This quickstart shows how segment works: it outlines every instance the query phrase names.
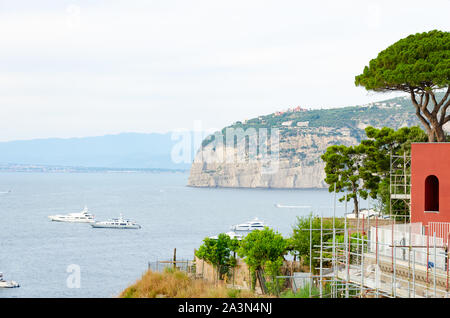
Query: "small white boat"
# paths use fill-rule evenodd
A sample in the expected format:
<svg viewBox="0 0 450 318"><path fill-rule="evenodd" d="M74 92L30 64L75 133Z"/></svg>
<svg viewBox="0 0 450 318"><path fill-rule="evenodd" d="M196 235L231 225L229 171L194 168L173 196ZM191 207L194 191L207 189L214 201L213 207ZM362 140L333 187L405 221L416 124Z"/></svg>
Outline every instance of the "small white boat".
<svg viewBox="0 0 450 318"><path fill-rule="evenodd" d="M104 228L123 229L140 229L141 227L140 225L133 221L126 219L123 218L121 213L119 218L113 219L106 221L98 221L91 224L92 228Z"/></svg>
<svg viewBox="0 0 450 318"><path fill-rule="evenodd" d="M262 230L268 225L265 225L263 221L259 220L257 219L259 218L255 218L254 220L246 222L247 223L238 224L231 227L232 230L235 231L249 231L258 230Z"/></svg>
<svg viewBox="0 0 450 318"><path fill-rule="evenodd" d="M224 233L229 236L232 239L242 240L243 236L240 234L238 234L232 231ZM208 237L211 239L218 239L218 235L214 236Z"/></svg>
<svg viewBox="0 0 450 318"><path fill-rule="evenodd" d="M71 213L64 215L55 215L47 216L53 221L62 222L83 223L91 223L95 222L95 218L94 215L90 214L86 206L81 212L77 213Z"/></svg>
<svg viewBox="0 0 450 318"><path fill-rule="evenodd" d="M0 273L0 288L16 288L21 286L16 282L14 281L7 281L3 279L3 275L4 274Z"/></svg>

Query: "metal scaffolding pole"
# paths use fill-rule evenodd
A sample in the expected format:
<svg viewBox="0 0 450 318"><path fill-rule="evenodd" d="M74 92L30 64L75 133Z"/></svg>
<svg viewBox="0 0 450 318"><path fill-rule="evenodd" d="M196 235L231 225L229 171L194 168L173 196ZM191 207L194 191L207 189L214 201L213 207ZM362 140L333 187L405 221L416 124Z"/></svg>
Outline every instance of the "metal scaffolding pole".
<svg viewBox="0 0 450 318"><path fill-rule="evenodd" d="M447 242L446 249L447 247L446 254L446 292L448 292L449 288L449 268L450 254L449 241L450 231L447 235Z"/></svg>
<svg viewBox="0 0 450 318"><path fill-rule="evenodd" d="M413 298L417 297L416 296L415 285L415 255L416 251L414 249L413 252L413 283L412 281L413 285Z"/></svg>
<svg viewBox="0 0 450 318"><path fill-rule="evenodd" d="M379 281L378 277L379 265L378 260L379 262L379 258L378 251L379 253L378 244L378 217L376 216L376 254L376 270L375 268L376 274L375 272L376 280L375 278L376 284L376 297L379 298Z"/></svg>
<svg viewBox="0 0 450 318"><path fill-rule="evenodd" d="M312 279L313 281L312 274L312 261L313 257L312 252L312 220L313 216L311 214L310 219L310 258L309 256L310 262L310 272L311 278L309 286L309 296L311 299L312 289Z"/></svg>
<svg viewBox="0 0 450 318"><path fill-rule="evenodd" d="M436 282L436 277L437 259L436 241L436 233L435 231L433 235L434 241L434 267L433 265L434 272L433 270L434 274L433 284L434 290L434 295L435 299L437 297Z"/></svg>
<svg viewBox="0 0 450 318"><path fill-rule="evenodd" d="M320 235L321 239L320 248L320 283L319 288L320 294L320 298L323 298L323 271L322 267L323 247L323 214L321 217L321 222Z"/></svg>
<svg viewBox="0 0 450 318"><path fill-rule="evenodd" d="M336 254L336 232L335 225L336 205L336 182L334 185L334 198L333 217L333 236L332 255L332 263L334 276L337 277L337 273ZM333 283L332 287L332 291L333 297L337 296L336 286Z"/></svg>
<svg viewBox="0 0 450 318"><path fill-rule="evenodd" d="M364 238L362 235L361 240L362 238L361 245L361 280L361 284L360 289L361 287L360 294L360 299L363 295L364 287L364 277L365 273L364 268Z"/></svg>
<svg viewBox="0 0 450 318"><path fill-rule="evenodd" d="M349 237L347 227L347 216L345 216L344 231L344 236L345 252L346 268L345 266L346 272L346 283L345 292L346 298L349 298L349 279L350 281L349 272L349 254L348 245Z"/></svg>
<svg viewBox="0 0 450 318"><path fill-rule="evenodd" d="M393 253L394 257L393 258L393 279L392 277L393 285L393 297L396 298L397 285L396 276L396 243L394 240L393 247Z"/></svg>
<svg viewBox="0 0 450 318"><path fill-rule="evenodd" d="M408 260L408 298L412 297L411 296L411 291L410 293L411 285L411 244L412 246L411 239L412 239L411 230L412 226L410 222L409 229L409 235Z"/></svg>

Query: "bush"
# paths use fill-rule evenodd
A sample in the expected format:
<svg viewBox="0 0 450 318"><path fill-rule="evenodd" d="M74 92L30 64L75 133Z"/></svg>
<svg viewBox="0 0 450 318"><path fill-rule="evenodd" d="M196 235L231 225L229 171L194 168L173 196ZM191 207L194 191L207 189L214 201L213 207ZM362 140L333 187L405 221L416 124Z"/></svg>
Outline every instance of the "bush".
<svg viewBox="0 0 450 318"><path fill-rule="evenodd" d="M252 277L252 289L254 289L256 284L256 273L259 271L265 270L271 278L271 282L269 282L268 287L270 288L269 292L274 293L278 286L276 279L280 272L281 267L283 263L283 256L287 251L288 241L282 237L282 235L267 227L262 230L257 230L250 233L241 241L239 250L238 251L239 256L244 257L244 260L249 267Z"/></svg>
<svg viewBox="0 0 450 318"><path fill-rule="evenodd" d="M317 245L320 245L321 240L320 231L318 231L321 227L321 219L318 217L311 214L309 216L297 217L297 223L293 229L293 233L290 239L290 245L291 253L298 255L302 260L304 265L309 265L311 256L310 253L310 237L312 237L312 254L316 253L318 249ZM325 242L332 238L332 232L333 224L332 220L324 220L322 226L323 230L323 236L322 240ZM312 267L312 272L315 273L315 268L318 267L319 260L313 258L311 259ZM335 228L340 229L344 228L344 223L336 218L335 220ZM310 234L310 226L312 226L313 231Z"/></svg>
<svg viewBox="0 0 450 318"><path fill-rule="evenodd" d="M221 233L217 239L205 238L202 245L200 246L195 255L199 258L204 260L210 263L216 268L219 279L223 279L226 274L228 273L230 268L235 266L236 262L235 257L231 255L231 252L236 251L239 246L239 241L235 239L231 239L228 235Z"/></svg>

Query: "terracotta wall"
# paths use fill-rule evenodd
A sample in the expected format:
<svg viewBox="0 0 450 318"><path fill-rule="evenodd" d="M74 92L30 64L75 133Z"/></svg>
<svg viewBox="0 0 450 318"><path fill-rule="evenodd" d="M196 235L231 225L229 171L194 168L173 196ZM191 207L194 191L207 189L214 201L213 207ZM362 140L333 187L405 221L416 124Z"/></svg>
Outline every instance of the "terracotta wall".
<svg viewBox="0 0 450 318"><path fill-rule="evenodd" d="M450 222L450 143L413 143L411 154L411 218L412 222L421 222L426 225L430 222ZM428 176L437 176L439 186L439 191L432 191L427 196L433 200L439 199L439 211L425 211L425 196L426 188L425 181Z"/></svg>

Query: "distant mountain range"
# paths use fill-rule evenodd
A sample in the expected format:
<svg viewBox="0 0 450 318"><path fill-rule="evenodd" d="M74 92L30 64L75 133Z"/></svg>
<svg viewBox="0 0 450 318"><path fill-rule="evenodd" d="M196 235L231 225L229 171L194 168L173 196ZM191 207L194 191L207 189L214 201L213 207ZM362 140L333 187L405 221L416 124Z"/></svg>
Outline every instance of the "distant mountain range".
<svg viewBox="0 0 450 318"><path fill-rule="evenodd" d="M95 137L73 138L62 139L58 138L26 140L4 142L0 142L0 166L7 167L16 167L21 171L29 166L73 167L69 170L87 167L124 169L171 169L182 170L189 169L191 162L185 162L177 163L172 160L171 155L172 149L180 141L172 140L171 133L162 134L154 133L123 133L115 135L108 135ZM194 155L194 149L190 150Z"/></svg>

